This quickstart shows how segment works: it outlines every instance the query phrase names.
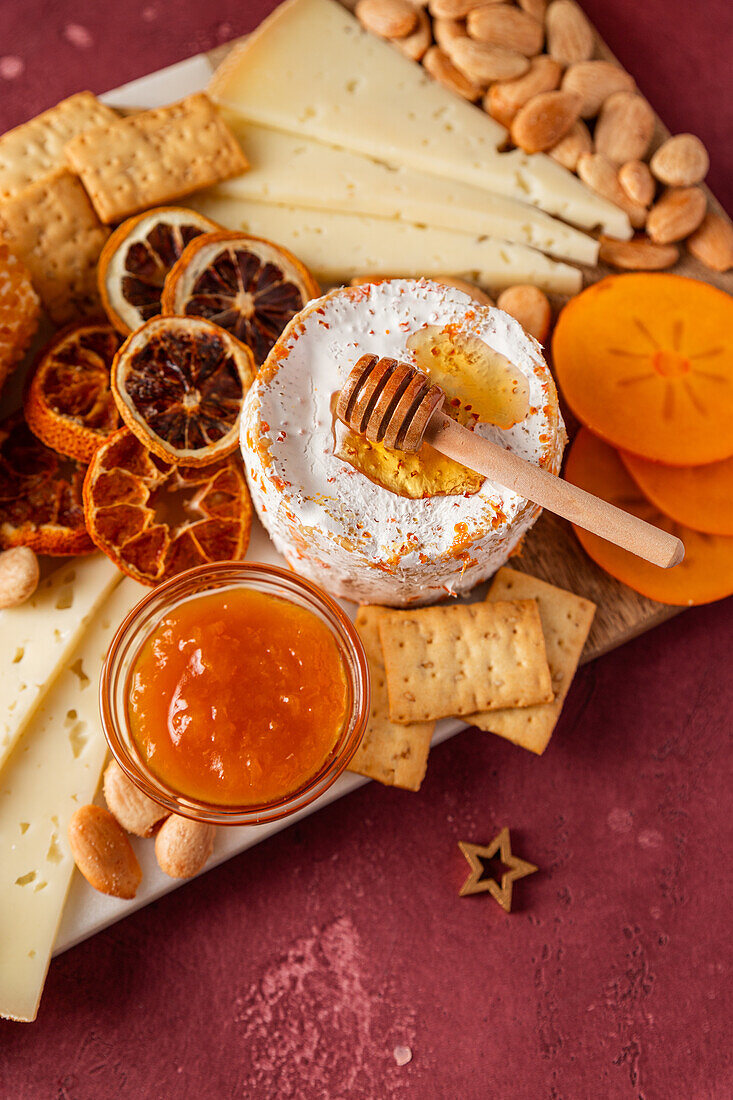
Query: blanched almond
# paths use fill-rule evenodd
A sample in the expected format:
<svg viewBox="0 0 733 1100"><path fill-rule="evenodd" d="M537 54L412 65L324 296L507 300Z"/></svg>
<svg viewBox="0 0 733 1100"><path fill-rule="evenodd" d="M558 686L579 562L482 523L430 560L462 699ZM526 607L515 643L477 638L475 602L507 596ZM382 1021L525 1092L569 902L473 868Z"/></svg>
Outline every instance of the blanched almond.
<svg viewBox="0 0 733 1100"><path fill-rule="evenodd" d="M707 201L704 193L699 187L669 188L655 204L650 211L647 220L647 232L650 238L657 243L665 244L682 240L690 235L701 225L706 213Z"/></svg>
<svg viewBox="0 0 733 1100"><path fill-rule="evenodd" d="M437 44L441 49L445 50L447 45L456 38L461 37L467 37L467 33L465 21L456 19L441 19L437 18L433 20L432 26L433 36Z"/></svg>
<svg viewBox="0 0 733 1100"><path fill-rule="evenodd" d="M470 36L481 42L514 50L528 57L532 57L541 51L544 40L544 27L530 15L515 8L499 4L488 4L471 10L467 17L467 29Z"/></svg>
<svg viewBox="0 0 733 1100"><path fill-rule="evenodd" d="M511 125L511 136L514 143L526 152L531 153L540 152L553 147L572 127L578 118L579 99L571 93L559 91L553 91L534 96L517 113Z"/></svg>
<svg viewBox="0 0 733 1100"><path fill-rule="evenodd" d="M492 299L483 291L475 285L464 280L453 276L448 276L438 275L434 277L434 281L454 288L464 292L480 304L489 306L493 305Z"/></svg>
<svg viewBox="0 0 733 1100"><path fill-rule="evenodd" d="M727 272L733 265L733 227L727 219L709 210L698 229L687 239L687 248L692 255L710 269L719 272Z"/></svg>
<svg viewBox="0 0 733 1100"><path fill-rule="evenodd" d="M477 42L467 37L456 39L448 44L447 52L453 62L471 82L485 86L495 80L508 80L522 75L529 69L530 61L519 52Z"/></svg>
<svg viewBox="0 0 733 1100"><path fill-rule="evenodd" d="M684 187L700 183L706 177L709 167L709 158L706 148L700 139L692 134L680 134L666 140L656 151L650 160L650 167L653 174L659 181L669 186Z"/></svg>
<svg viewBox="0 0 733 1100"><path fill-rule="evenodd" d="M366 29L375 34L388 39L404 37L413 31L417 22L417 13L415 7L406 0L358 0L355 10L355 14L360 22Z"/></svg>
<svg viewBox="0 0 733 1100"><path fill-rule="evenodd" d="M604 60L587 60L572 64L566 71L562 81L563 90L571 91L580 96L581 102L580 115L584 118L594 118L599 112L602 105L609 96L620 91L633 91L635 87L634 78L615 63Z"/></svg>
<svg viewBox="0 0 733 1100"><path fill-rule="evenodd" d="M417 13L417 24L415 29L405 37L393 40L394 44L408 57L414 61L420 61L431 44L432 38L430 19L425 11L421 9Z"/></svg>
<svg viewBox="0 0 733 1100"><path fill-rule="evenodd" d="M490 87L484 100L484 107L489 114L503 125L509 127L518 110L533 97L544 92L552 91L558 88L562 74L562 67L547 55L542 55L532 59L529 69L524 75L514 80L494 82Z"/></svg>
<svg viewBox="0 0 733 1100"><path fill-rule="evenodd" d="M547 7L548 0L518 0L520 8L528 14L532 16L541 23L544 23Z"/></svg>
<svg viewBox="0 0 733 1100"><path fill-rule="evenodd" d="M142 879L142 872L127 835L109 811L95 805L85 805L75 811L69 823L68 830L69 842L77 867L90 884L100 892L117 897L128 899L133 898Z"/></svg>
<svg viewBox="0 0 733 1100"><path fill-rule="evenodd" d="M31 597L37 588L39 580L39 563L35 553L30 547L18 546L7 550L0 554L0 609L15 607L23 603Z"/></svg>
<svg viewBox="0 0 733 1100"><path fill-rule="evenodd" d="M571 0L554 0L548 7L545 19L548 43L547 52L565 67L592 58L594 46L594 38L592 28L580 8Z"/></svg>
<svg viewBox="0 0 733 1100"><path fill-rule="evenodd" d="M640 95L634 92L622 91L611 94L604 102L595 128L594 139L596 150L607 156L618 164L622 164L630 160L643 160L651 142L655 126L654 114L648 102Z"/></svg>
<svg viewBox="0 0 733 1100"><path fill-rule="evenodd" d="M477 7L480 0L429 0L428 9L431 15L435 18L458 20L465 19L468 14L473 8Z"/></svg>
<svg viewBox="0 0 733 1100"><path fill-rule="evenodd" d="M585 123L579 119L568 132L555 146L548 150L549 156L570 171L576 172L578 161L581 155L591 152L593 147L591 135Z"/></svg>
<svg viewBox="0 0 733 1100"><path fill-rule="evenodd" d="M214 826L173 814L164 822L156 837L155 844L156 857L162 871L170 877L179 878L190 878L201 870L212 853L215 833Z"/></svg>
<svg viewBox="0 0 733 1100"><path fill-rule="evenodd" d="M647 216L646 208L630 200L619 183L616 165L604 155L599 153L581 154L577 166L577 173L583 182L594 191L626 212L632 226L638 228L644 226Z"/></svg>
<svg viewBox="0 0 733 1100"><path fill-rule="evenodd" d="M651 271L662 270L674 265L679 258L679 249L673 244L663 245L655 243L643 236L627 241L601 236L600 240L599 259L617 269L637 271L646 270Z"/></svg>
<svg viewBox="0 0 733 1100"><path fill-rule="evenodd" d="M432 46L426 52L422 60L423 66L430 75L450 90L471 102L475 102L482 94L482 86L471 81L456 67L445 52L437 46Z"/></svg>
<svg viewBox="0 0 733 1100"><path fill-rule="evenodd" d="M537 287L530 285L516 285L503 290L497 300L497 307L516 319L525 330L541 343L545 342L549 333L551 321L551 308L547 296Z"/></svg>
<svg viewBox="0 0 733 1100"><path fill-rule="evenodd" d="M168 816L169 812L144 794L126 775L115 760L111 760L104 772L103 789L105 800L110 811L121 826L128 832L141 837L148 837L152 835L158 822Z"/></svg>
<svg viewBox="0 0 733 1100"><path fill-rule="evenodd" d="M644 206L649 206L653 201L656 189L654 179L647 164L639 160L630 160L621 166L618 173L619 182L626 193L631 200Z"/></svg>

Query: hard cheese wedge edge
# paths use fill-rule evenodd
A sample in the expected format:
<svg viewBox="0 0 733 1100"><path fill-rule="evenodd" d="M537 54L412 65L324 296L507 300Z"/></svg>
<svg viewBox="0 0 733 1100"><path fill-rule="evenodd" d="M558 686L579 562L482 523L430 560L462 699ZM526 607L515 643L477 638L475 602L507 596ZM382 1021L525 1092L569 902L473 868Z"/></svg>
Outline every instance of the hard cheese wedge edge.
<svg viewBox="0 0 733 1100"><path fill-rule="evenodd" d="M493 195L475 186L403 168L393 169L368 157L303 137L244 122L231 114L226 118L241 144L250 163L250 171L219 184L217 192L232 198L399 219L412 223L525 244L555 257L594 266L598 256L597 240L524 203L501 195Z"/></svg>
<svg viewBox="0 0 733 1100"><path fill-rule="evenodd" d="M543 154L528 155L519 150L498 153L508 134L497 122L430 78L422 67L403 56L395 47L362 29L354 17L333 0L293 0L281 5L258 29L226 58L209 84L209 93L218 104L253 122L352 150L388 163L472 184L488 191L517 198L586 228L601 227L608 235L626 239L632 234L628 219L621 210L593 193L564 168Z"/></svg>
<svg viewBox="0 0 733 1100"><path fill-rule="evenodd" d="M97 614L87 632L65 661L62 671L21 738L0 777L0 917L0 1015L27 1022L35 1018L57 930L74 867L67 836L68 821L75 809L93 799L108 749L100 726L98 696L100 672L107 648L120 622L147 590L126 577Z"/></svg>
<svg viewBox="0 0 733 1100"><path fill-rule="evenodd" d="M0 770L4 764L18 739L69 654L74 648L91 616L120 580L120 574L112 562L101 554L67 561L41 582L33 597L21 606L0 612L0 668L2 672L2 691L0 695Z"/></svg>

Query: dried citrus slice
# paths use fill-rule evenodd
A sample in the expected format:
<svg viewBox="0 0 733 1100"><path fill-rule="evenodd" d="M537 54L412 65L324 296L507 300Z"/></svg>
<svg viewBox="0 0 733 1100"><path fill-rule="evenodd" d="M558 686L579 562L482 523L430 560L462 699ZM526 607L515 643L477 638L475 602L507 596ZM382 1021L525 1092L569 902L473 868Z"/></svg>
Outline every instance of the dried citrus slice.
<svg viewBox="0 0 733 1100"><path fill-rule="evenodd" d="M603 569L641 594L662 603L687 606L707 603L733 594L733 538L704 534L677 523L662 513L646 499L626 470L617 452L583 427L573 442L566 465L565 477L574 484L679 537L685 545L685 557L681 564L665 571L610 543L577 527L575 533L589 556Z"/></svg>
<svg viewBox="0 0 733 1100"><path fill-rule="evenodd" d="M608 277L582 292L562 310L552 341L555 373L566 400L581 422L609 443L645 458L673 465L690 466L719 461L733 455L733 297L705 283L675 275L642 273Z"/></svg>
<svg viewBox="0 0 733 1100"><path fill-rule="evenodd" d="M648 461L625 452L620 452L623 463L645 496L664 513L678 522L698 531L733 537L733 458L702 466L686 467L674 467Z"/></svg>
<svg viewBox="0 0 733 1100"><path fill-rule="evenodd" d="M205 468L172 467L153 454L126 428L121 428L100 447L91 462L84 481L84 507L89 530L95 544L115 562L120 569L142 583L154 585L196 565L223 560L239 560L246 553L251 529L252 509L239 455L231 455Z"/></svg>
<svg viewBox="0 0 733 1100"><path fill-rule="evenodd" d="M59 453L88 462L100 443L119 426L120 418L110 387L110 372L113 360L122 339L107 320L92 320L70 325L57 334L38 355L34 369L28 379L24 396L24 409L27 422L33 432L48 446Z"/></svg>
<svg viewBox="0 0 733 1100"><path fill-rule="evenodd" d="M17 412L0 423L0 550L25 545L40 553L55 556L74 555L93 552L94 546L86 530L82 502L82 486L85 469L77 460L63 458L48 448L30 431L21 413Z"/></svg>
<svg viewBox="0 0 733 1100"><path fill-rule="evenodd" d="M251 351L219 326L198 318L156 317L128 337L115 358L112 370L112 391L123 420L144 445L165 461L190 466L208 465L234 450L238 441L238 422L243 398L254 378L256 371Z"/></svg>
<svg viewBox="0 0 733 1100"><path fill-rule="evenodd" d="M320 295L320 288L306 267L291 253L267 240L238 233L219 232L204 235L191 242L166 279L162 300L162 312L169 314L203 317L221 326L252 349L257 365L261 365L284 328L308 301Z"/></svg>
<svg viewBox="0 0 733 1100"><path fill-rule="evenodd" d="M119 332L126 335L161 312L160 299L165 278L191 240L203 233L216 232L220 226L197 212L178 207L159 207L127 219L110 236L101 253L98 266L98 282L101 299L109 319Z"/></svg>
<svg viewBox="0 0 733 1100"><path fill-rule="evenodd" d="M23 356L37 328L40 314L40 302L33 288L30 275L25 266L11 251L4 241L0 240L0 390L14 367Z"/></svg>

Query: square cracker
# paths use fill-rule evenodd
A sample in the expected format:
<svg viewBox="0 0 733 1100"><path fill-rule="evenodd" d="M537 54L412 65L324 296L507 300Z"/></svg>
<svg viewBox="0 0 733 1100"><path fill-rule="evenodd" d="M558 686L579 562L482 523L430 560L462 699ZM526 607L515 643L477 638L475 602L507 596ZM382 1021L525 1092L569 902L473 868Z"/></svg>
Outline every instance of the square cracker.
<svg viewBox="0 0 733 1100"><path fill-rule="evenodd" d="M91 92L85 91L71 96L38 116L0 136L0 201L13 196L29 184L66 164L65 147L71 139L88 129L109 124L118 118L115 111L98 101Z"/></svg>
<svg viewBox="0 0 733 1100"><path fill-rule="evenodd" d="M590 601L531 576L505 567L497 572L487 596L488 601L534 597L538 603L555 697L552 702L516 710L504 710L471 715L466 720L482 729L496 734L540 755L549 742L573 678L595 614L595 605Z"/></svg>
<svg viewBox="0 0 733 1100"><path fill-rule="evenodd" d="M116 222L149 207L164 204L245 171L249 165L239 145L210 100L204 93L196 93L172 105L117 119L112 124L80 134L66 146L67 162L80 176L100 219L106 223Z"/></svg>
<svg viewBox="0 0 733 1100"><path fill-rule="evenodd" d="M29 269L33 284L52 320L60 325L82 316L101 312L96 276L97 261L110 230L100 223L78 178L64 168L32 183L0 205L0 222L11 247Z"/></svg>
<svg viewBox="0 0 733 1100"><path fill-rule="evenodd" d="M371 705L369 721L361 744L349 766L349 770L386 784L414 791L419 789L426 770L429 750L435 722L427 722L398 725L390 720L384 661L377 622L386 610L375 606L361 606L358 612L355 623L365 649L371 674Z"/></svg>
<svg viewBox="0 0 733 1100"><path fill-rule="evenodd" d="M400 723L426 721L508 707L520 707L553 700L552 688L538 608L534 600L434 607L411 611L385 612L378 622L386 669L391 720Z"/></svg>

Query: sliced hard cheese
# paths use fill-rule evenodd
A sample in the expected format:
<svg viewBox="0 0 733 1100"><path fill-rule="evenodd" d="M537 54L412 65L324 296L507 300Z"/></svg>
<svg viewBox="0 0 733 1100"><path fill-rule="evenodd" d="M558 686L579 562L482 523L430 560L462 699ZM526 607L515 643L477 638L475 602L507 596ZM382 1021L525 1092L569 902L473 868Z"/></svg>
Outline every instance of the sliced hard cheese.
<svg viewBox="0 0 733 1100"><path fill-rule="evenodd" d="M120 573L109 559L100 554L68 561L42 582L33 597L23 605L0 612L0 674L2 678L2 691L0 695L0 769L70 651L74 648L90 617L120 579Z"/></svg>
<svg viewBox="0 0 733 1100"><path fill-rule="evenodd" d="M521 202L470 185L402 168L393 169L373 159L309 139L245 122L234 116L229 120L250 162L250 171L219 185L219 192L234 198L399 219L404 221L526 244L550 255L590 265L596 264L599 246L597 240Z"/></svg>
<svg viewBox="0 0 733 1100"><path fill-rule="evenodd" d="M340 282L357 275L428 277L441 274L463 275L491 289L500 289L516 283L531 283L547 291L573 295L581 288L582 278L579 270L524 246L440 229L435 230L395 220L236 200L214 193L203 193L188 204L226 227L268 238L293 251L318 277L327 282Z"/></svg>
<svg viewBox="0 0 733 1100"><path fill-rule="evenodd" d="M209 94L220 104L252 122L312 138L370 156L378 160L473 184L483 189L517 198L588 229L599 225L607 234L624 239L632 235L628 220L621 210L588 190L575 176L543 154L529 156L518 150L502 154L497 151L507 137L505 129L484 113L443 87L391 45L362 29L353 16L333 0L291 0L281 6L240 46L225 59L209 85Z"/></svg>
<svg viewBox="0 0 733 1100"><path fill-rule="evenodd" d="M34 1020L74 865L67 838L68 821L75 809L93 799L107 751L99 720L98 689L102 663L114 632L128 611L145 593L145 588L126 578L98 613L86 635L67 658L63 669L15 748L0 779L0 1015L26 1021Z"/></svg>

